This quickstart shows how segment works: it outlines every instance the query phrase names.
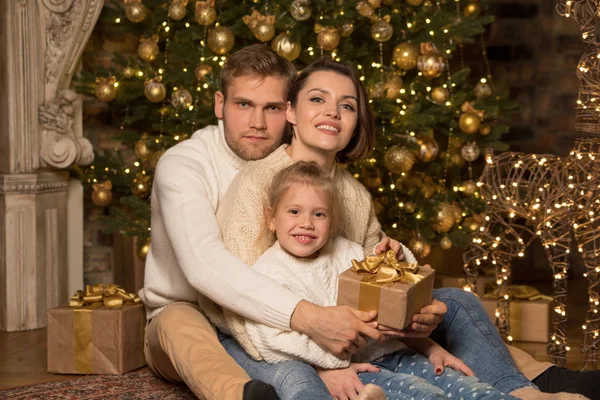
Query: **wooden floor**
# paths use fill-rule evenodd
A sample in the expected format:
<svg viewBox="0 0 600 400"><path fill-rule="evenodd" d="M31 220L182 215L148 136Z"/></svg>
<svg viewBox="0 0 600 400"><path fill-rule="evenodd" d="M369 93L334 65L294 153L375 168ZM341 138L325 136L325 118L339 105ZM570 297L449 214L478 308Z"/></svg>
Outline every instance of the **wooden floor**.
<svg viewBox="0 0 600 400"><path fill-rule="evenodd" d="M0 390L13 387L56 380L73 379L75 375L58 375L46 373L46 329L40 329L31 331L9 333L0 331ZM580 327L584 321L585 315L586 298L585 294L586 290L585 282L576 282L569 282L569 292L574 294L569 296L568 310L569 314L569 327L568 331L569 343L572 349L569 355L567 366L572 369L580 369L583 364L583 355L578 351L582 336ZM549 361L545 343L535 343L515 342L515 346L526 351L541 361ZM542 283L540 288L545 293L550 293L552 288L544 288Z"/></svg>

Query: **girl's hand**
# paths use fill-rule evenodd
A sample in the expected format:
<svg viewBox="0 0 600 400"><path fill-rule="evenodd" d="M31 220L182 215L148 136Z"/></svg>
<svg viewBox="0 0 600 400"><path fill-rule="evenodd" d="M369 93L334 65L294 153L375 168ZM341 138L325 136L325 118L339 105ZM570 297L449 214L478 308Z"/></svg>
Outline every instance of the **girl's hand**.
<svg viewBox="0 0 600 400"><path fill-rule="evenodd" d="M433 364L436 375L441 375L444 371L444 367L449 367L461 372L468 376L476 376L473 372L463 361L456 357L451 354L441 346L438 345L431 349L429 356L429 361Z"/></svg>
<svg viewBox="0 0 600 400"><path fill-rule="evenodd" d="M358 373L363 372L380 372L379 368L369 363L352 363L349 368L341 369L327 370L316 368L319 375L325 384L332 397L337 400L354 400L358 398L358 395L363 388L363 384L358 376Z"/></svg>
<svg viewBox="0 0 600 400"><path fill-rule="evenodd" d="M378 255L390 249L391 249L396 253L396 257L398 261L402 261L404 258L404 256L401 244L397 240L393 239L388 236L384 236L380 242L376 245L375 250L375 255Z"/></svg>

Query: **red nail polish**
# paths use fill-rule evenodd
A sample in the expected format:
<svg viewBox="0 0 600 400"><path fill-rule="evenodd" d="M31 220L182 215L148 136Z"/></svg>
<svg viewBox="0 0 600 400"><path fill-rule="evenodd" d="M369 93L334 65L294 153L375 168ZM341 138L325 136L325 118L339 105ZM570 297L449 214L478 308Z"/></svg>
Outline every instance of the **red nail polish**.
<svg viewBox="0 0 600 400"><path fill-rule="evenodd" d="M437 368L436 370L436 374L440 374L442 372L441 368Z"/></svg>

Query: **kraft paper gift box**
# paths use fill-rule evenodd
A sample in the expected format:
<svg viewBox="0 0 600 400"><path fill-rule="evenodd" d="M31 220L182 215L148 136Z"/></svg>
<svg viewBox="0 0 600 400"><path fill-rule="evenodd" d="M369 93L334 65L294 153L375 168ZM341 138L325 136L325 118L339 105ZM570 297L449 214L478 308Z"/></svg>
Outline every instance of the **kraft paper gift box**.
<svg viewBox="0 0 600 400"><path fill-rule="evenodd" d="M47 314L47 367L49 373L74 374L122 374L146 365L143 346L146 320L145 311L142 304L124 304L119 308L106 308L101 301L91 304L86 304L77 308L69 306L51 308Z"/></svg>
<svg viewBox="0 0 600 400"><path fill-rule="evenodd" d="M510 334L515 341L539 342L544 343L548 341L549 336L551 300L543 299L538 300L511 300L510 305ZM497 305L497 299L484 299L482 301L485 308L493 323L496 321L495 312Z"/></svg>
<svg viewBox="0 0 600 400"><path fill-rule="evenodd" d="M413 316L425 306L431 304L435 272L432 268L416 267L416 274L422 277L418 282L408 282L401 280L395 282L383 283L369 282L371 275L354 272L353 267L340 274L338 284L338 305L349 305L360 310L378 310L377 318L378 324L397 329L403 329L409 325Z"/></svg>

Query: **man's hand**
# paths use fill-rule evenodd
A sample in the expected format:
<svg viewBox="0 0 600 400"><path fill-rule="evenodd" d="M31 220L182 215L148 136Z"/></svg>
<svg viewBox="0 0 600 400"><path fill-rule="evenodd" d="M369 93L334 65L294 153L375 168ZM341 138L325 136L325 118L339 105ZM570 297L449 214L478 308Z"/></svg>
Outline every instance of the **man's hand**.
<svg viewBox="0 0 600 400"><path fill-rule="evenodd" d="M434 299L431 304L422 308L419 314L414 315L410 326L401 331L380 325L378 328L385 336L392 336L400 338L417 338L428 337L431 333L443 319L443 314L447 313L447 308L445 304L439 301Z"/></svg>
<svg viewBox="0 0 600 400"><path fill-rule="evenodd" d="M349 367L344 369L326 370L317 368L316 370L328 389L332 397L337 400L354 400L358 398L358 395L364 386L359 377L358 378L358 373L363 372L379 372L380 368L368 363L353 363Z"/></svg>
<svg viewBox="0 0 600 400"><path fill-rule="evenodd" d="M322 307L303 300L297 306L291 318L290 327L294 330L307 335L323 348L341 359L348 359L350 355L358 353L367 343L366 337L379 341L384 341L383 335L377 328L378 324L375 320L376 311L360 311L348 306L342 306Z"/></svg>
<svg viewBox="0 0 600 400"><path fill-rule="evenodd" d="M384 236L380 242L376 245L375 250L375 256L385 252L389 249L391 249L395 252L397 260L401 261L405 258L401 244L398 241L387 236Z"/></svg>

